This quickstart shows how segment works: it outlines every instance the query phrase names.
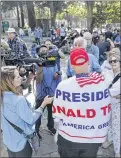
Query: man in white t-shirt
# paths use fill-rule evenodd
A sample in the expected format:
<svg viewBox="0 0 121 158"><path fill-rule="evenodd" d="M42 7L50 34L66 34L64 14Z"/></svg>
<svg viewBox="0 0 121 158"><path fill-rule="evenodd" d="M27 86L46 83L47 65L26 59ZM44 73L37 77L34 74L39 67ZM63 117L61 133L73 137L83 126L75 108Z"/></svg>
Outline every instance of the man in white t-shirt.
<svg viewBox="0 0 121 158"><path fill-rule="evenodd" d="M61 24L60 33L61 41L63 41L64 40L66 36L66 32L63 24Z"/></svg>
<svg viewBox="0 0 121 158"><path fill-rule="evenodd" d="M108 130L108 126L110 118L111 107L110 102L110 98L108 88L105 83L102 75L96 72L88 73L89 59L88 55L84 49L80 48L74 48L70 53L70 59L71 65L74 70L76 74L72 77L68 79L61 82L58 86L56 90L53 105L53 116L57 122L59 120L58 129L58 138L57 142L58 146L58 150L60 157L96 157L98 148L106 139Z"/></svg>

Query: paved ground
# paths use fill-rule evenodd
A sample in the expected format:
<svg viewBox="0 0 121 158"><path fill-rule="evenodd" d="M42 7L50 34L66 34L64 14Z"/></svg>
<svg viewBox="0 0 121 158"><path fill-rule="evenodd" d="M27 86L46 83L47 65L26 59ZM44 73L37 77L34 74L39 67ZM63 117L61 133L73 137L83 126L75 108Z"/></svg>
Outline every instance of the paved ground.
<svg viewBox="0 0 121 158"><path fill-rule="evenodd" d="M47 121L46 122L47 118L46 119L47 115L47 112L45 109L45 111L42 122L42 127L40 128L40 132L43 138L43 140L42 140L40 149L37 155L33 154L33 157L59 157L57 150L57 146L54 140L54 136L51 136L48 132L46 127ZM98 157L113 157L114 155L113 146L110 146L107 150L103 149L100 148L98 153ZM66 77L66 69L67 61L68 57L66 55L66 59L61 61L62 68L63 74L63 79L67 78ZM28 95L26 90L25 92L24 90L24 93L27 98L32 104L33 106L35 102L34 101L34 95L32 94ZM3 142L0 147L1 147L1 157L7 157L7 153L6 149L3 144ZM30 48L32 44L32 39L30 42L26 36L25 41L27 42L27 46ZM6 36L5 37L6 39Z"/></svg>

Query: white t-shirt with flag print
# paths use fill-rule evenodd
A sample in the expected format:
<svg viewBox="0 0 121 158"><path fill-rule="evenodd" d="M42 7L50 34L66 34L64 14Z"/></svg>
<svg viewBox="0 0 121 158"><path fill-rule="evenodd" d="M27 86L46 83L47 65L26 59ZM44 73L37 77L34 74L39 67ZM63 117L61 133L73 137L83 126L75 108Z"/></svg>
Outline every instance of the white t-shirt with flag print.
<svg viewBox="0 0 121 158"><path fill-rule="evenodd" d="M72 142L83 143L101 143L105 142L107 135L108 128L110 117L111 109L110 98L108 88L105 83L103 76L95 72L94 73L86 74L80 74L72 77L72 78L62 81L58 86L56 90L53 105L53 117L57 119L59 119L58 133L64 138Z"/></svg>

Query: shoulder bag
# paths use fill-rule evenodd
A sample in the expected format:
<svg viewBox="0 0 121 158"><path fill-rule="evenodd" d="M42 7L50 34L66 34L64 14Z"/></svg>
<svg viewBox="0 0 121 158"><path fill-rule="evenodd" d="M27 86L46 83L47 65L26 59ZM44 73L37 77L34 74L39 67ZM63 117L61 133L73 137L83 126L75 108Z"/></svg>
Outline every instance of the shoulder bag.
<svg viewBox="0 0 121 158"><path fill-rule="evenodd" d="M33 133L29 135L25 134L25 132L19 127L15 125L8 120L7 119L5 116L4 117L11 126L19 133L23 135L25 135L23 136L27 139L31 146L34 152L37 154L38 151L40 147L40 140L36 132Z"/></svg>

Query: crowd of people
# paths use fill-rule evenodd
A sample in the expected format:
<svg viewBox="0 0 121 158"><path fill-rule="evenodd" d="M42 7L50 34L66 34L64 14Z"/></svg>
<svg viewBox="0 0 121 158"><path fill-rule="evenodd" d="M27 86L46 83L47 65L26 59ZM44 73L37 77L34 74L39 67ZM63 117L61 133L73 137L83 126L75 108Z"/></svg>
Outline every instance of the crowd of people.
<svg viewBox="0 0 121 158"><path fill-rule="evenodd" d="M34 33L36 44L32 47L31 54L32 58L40 58L45 55L50 55L54 57L56 65L46 66L40 66L36 65L36 75L31 72L24 78L23 75L26 70L21 66L12 67L10 66L3 66L1 70L1 87L2 109L2 124L3 141L7 149L9 157L32 157L32 149L35 149L34 144L29 142L34 140L32 139L37 136L36 142L42 143L42 137L39 129L40 129L42 119L42 115L47 105L47 112L48 110L47 125L48 131L57 138L58 152L61 157L97 157L98 147L107 148L113 143L114 149L115 157L120 157L120 98L121 100L120 91L120 76L121 78L120 68L121 64L120 53L121 43L120 45L121 36L120 31L115 29L113 33L110 28L104 34L95 32L91 33L90 31L86 30L79 33L76 30L71 37L71 43L67 66L67 79L62 81L62 70L60 60L66 58L62 48L55 45L53 43L54 38L59 37L61 42L71 33L70 28L68 34L63 24L55 33L52 28L50 39L45 40L42 45L40 42L40 38L42 41L42 28L35 28ZM28 54L28 50L26 44L22 39L18 37L14 28L9 28L7 32L8 34L8 41L5 45L15 53L15 54L19 59L21 53ZM23 90L27 88L31 88L31 81L35 80L35 90L36 94L35 99L36 104L32 110L32 106L23 94ZM56 121L58 125L55 130L54 124ZM31 33L31 29L29 29L29 33Z"/></svg>

